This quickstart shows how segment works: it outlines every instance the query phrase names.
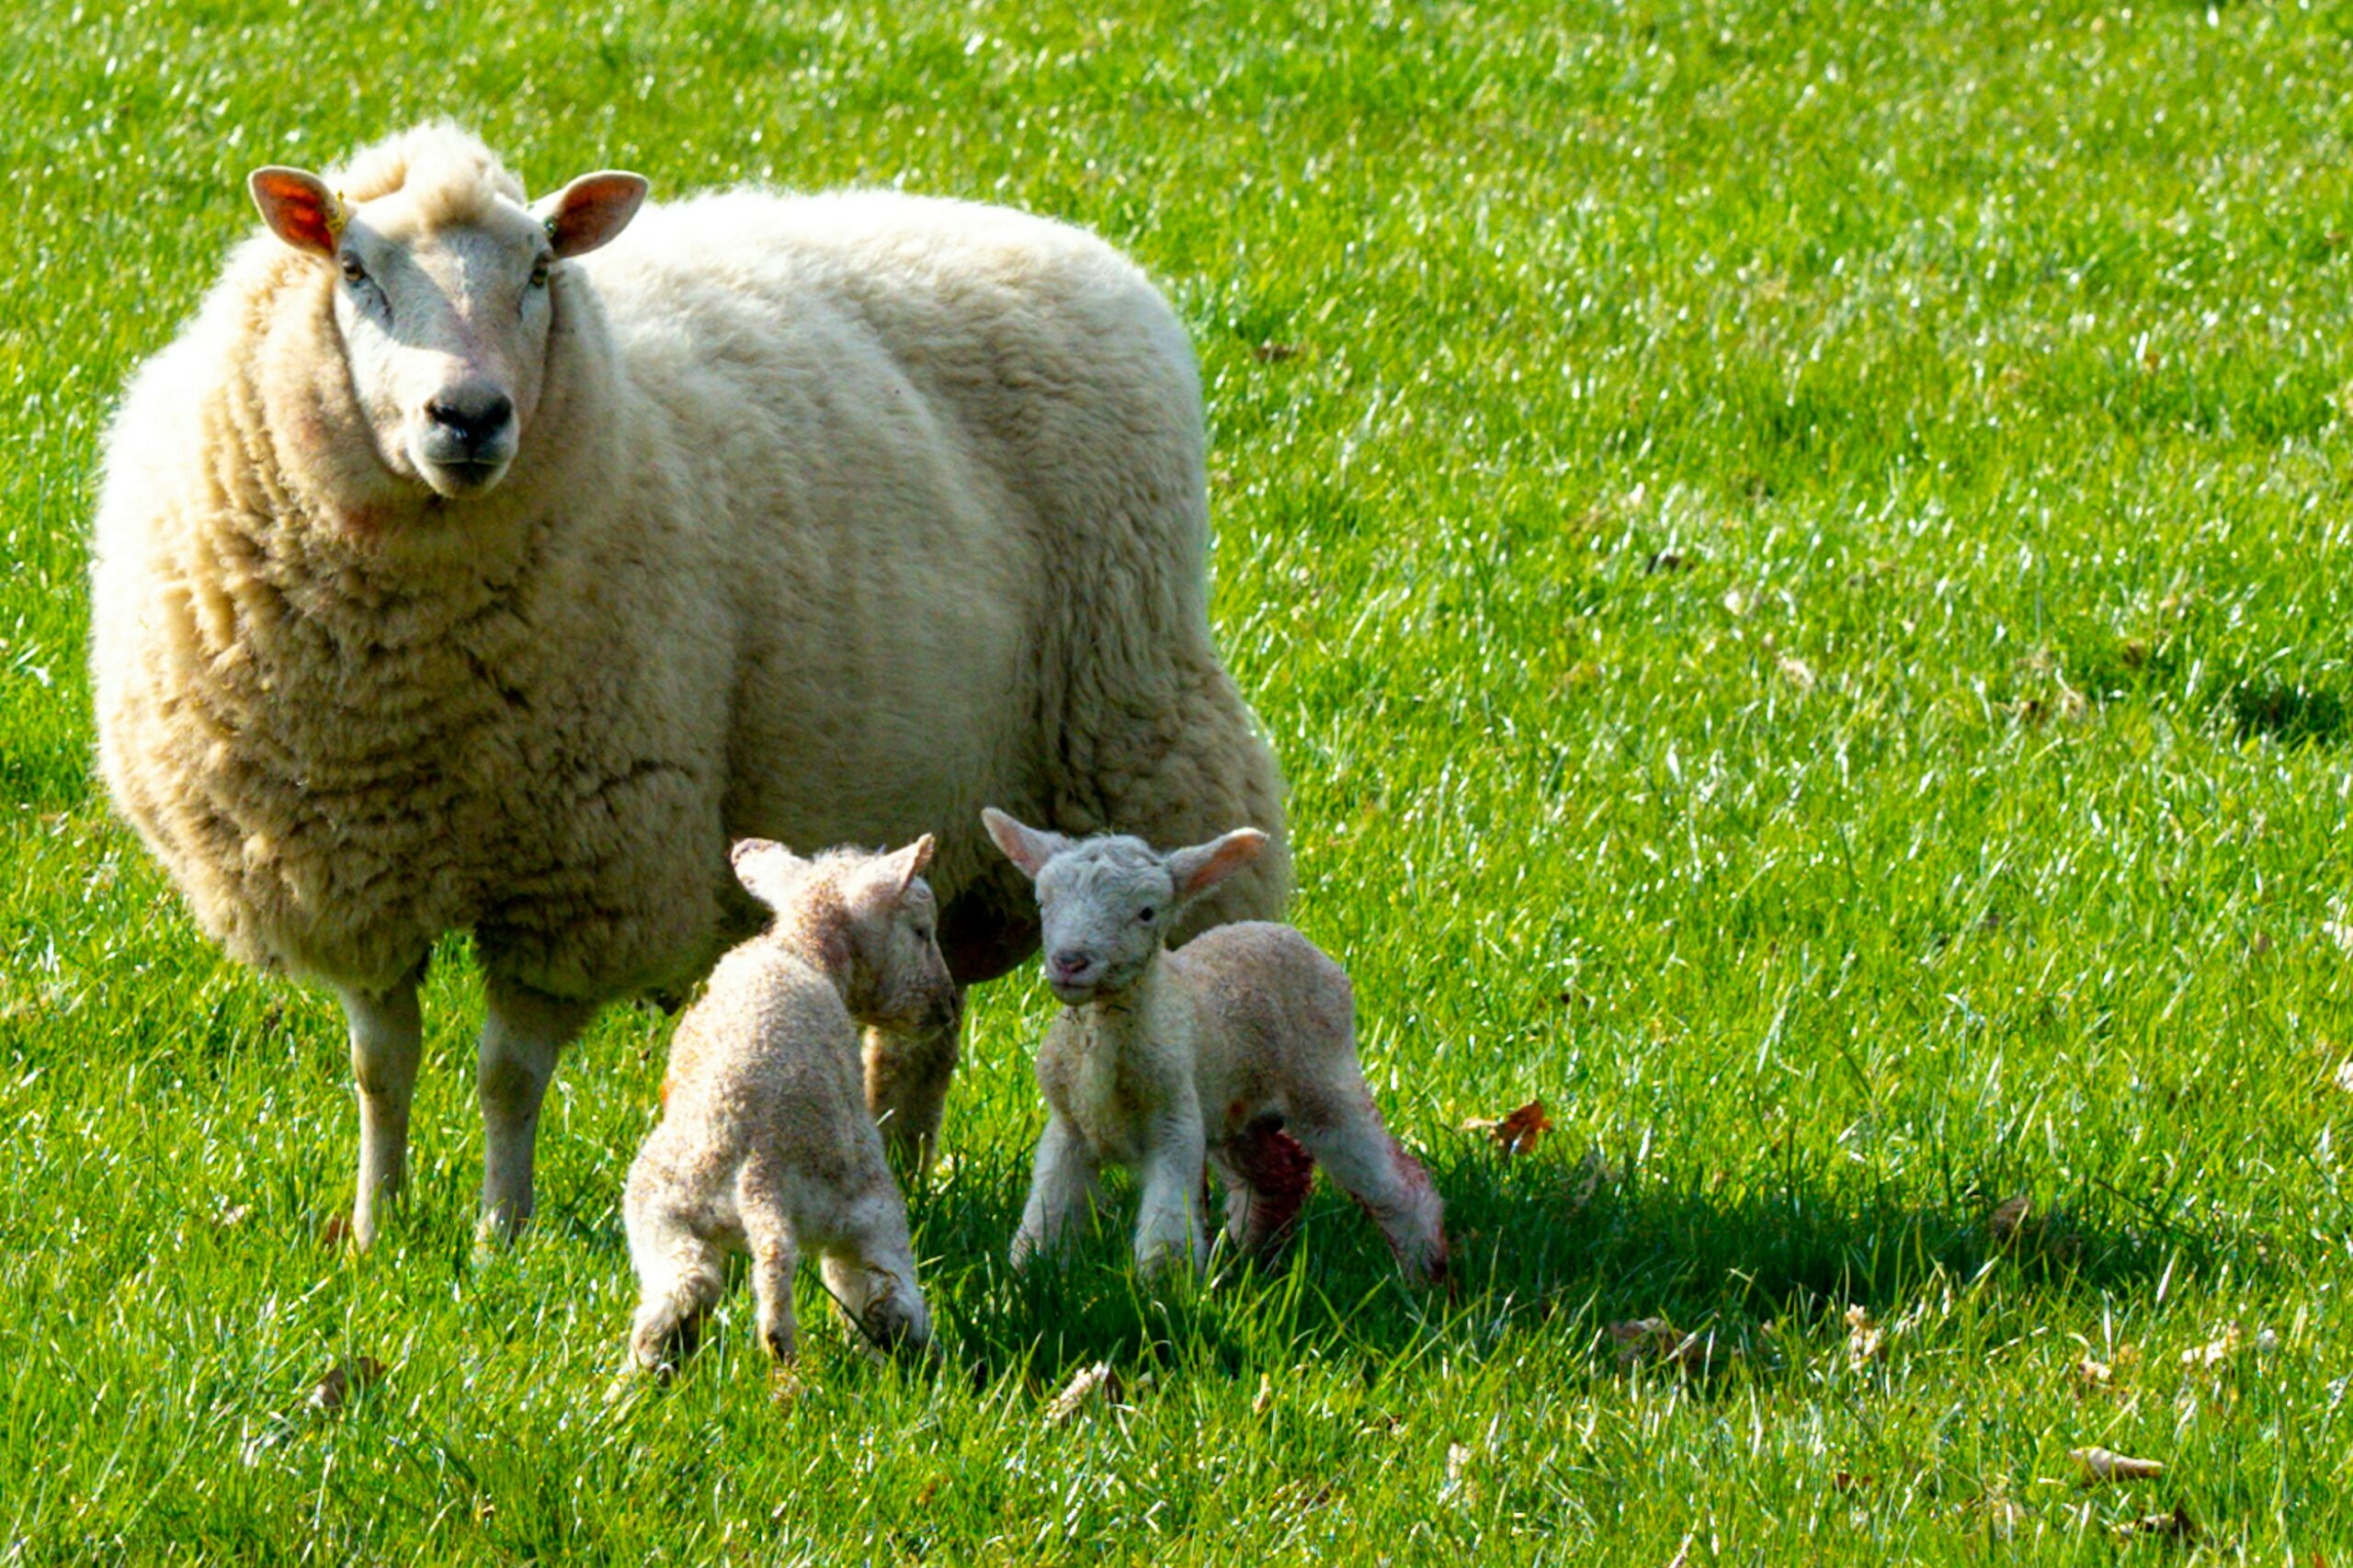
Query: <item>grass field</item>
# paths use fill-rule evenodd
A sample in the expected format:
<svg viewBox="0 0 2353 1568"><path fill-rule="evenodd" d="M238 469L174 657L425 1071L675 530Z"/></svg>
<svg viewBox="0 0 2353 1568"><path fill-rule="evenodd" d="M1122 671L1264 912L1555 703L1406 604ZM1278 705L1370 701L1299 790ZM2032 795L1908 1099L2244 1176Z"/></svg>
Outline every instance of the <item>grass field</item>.
<svg viewBox="0 0 2353 1568"><path fill-rule="evenodd" d="M1666 4L952 6L392 6L30 2L0 25L0 1555L11 1560L1396 1560L1614 1562L2336 1560L2353 1543L2348 1224L2347 806L2353 24L2328 6ZM1291 775L1302 926L1353 970L1375 1088L1451 1202L1459 1299L1426 1304L1395 1283L1369 1226L1325 1187L1285 1264L1206 1290L1143 1291L1109 1233L1065 1276L1016 1280L1002 1266L1040 1117L1028 1053L1051 1006L1033 971L979 994L942 1176L913 1209L949 1358L936 1375L870 1366L829 1321L811 1329L797 1395L774 1397L740 1290L690 1374L659 1395L608 1403L631 1298L616 1202L659 1079L664 1026L616 1009L564 1067L541 1135L540 1222L512 1254L472 1260L474 974L455 946L432 980L412 1209L370 1256L321 1242L347 1200L357 1128L337 1012L327 999L225 965L92 782L82 574L99 431L130 368L166 341L252 218L241 182L261 162L328 163L388 128L445 111L478 126L537 187L619 164L673 191L722 181L876 182L1011 202L1097 228L1162 278L1197 340L1210 403L1220 632ZM336 1415L288 1415L328 1366L367 1355L389 1370ZM1460 1124L1540 1097L1557 1129L1510 1160ZM2093 1444L2165 1463L2159 1478L2082 1491L2069 1449ZM1097 1358L1118 1369L1117 1397L1050 1423L1055 1391ZM1624 1358L1611 1324L1666 1319L1683 1354ZM2199 1537L2123 1532L2152 1514L2193 1521Z"/></svg>

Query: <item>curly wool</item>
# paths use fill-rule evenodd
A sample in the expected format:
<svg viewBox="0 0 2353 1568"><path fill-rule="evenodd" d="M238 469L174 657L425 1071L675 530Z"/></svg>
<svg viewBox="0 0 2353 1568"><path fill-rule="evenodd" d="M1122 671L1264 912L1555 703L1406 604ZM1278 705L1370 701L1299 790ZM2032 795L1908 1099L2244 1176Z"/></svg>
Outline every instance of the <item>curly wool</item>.
<svg viewBox="0 0 2353 1568"><path fill-rule="evenodd" d="M733 906L727 842L753 833L804 846L938 835L943 942L961 981L1003 971L1034 947L1034 915L1020 881L983 849L974 814L989 800L1076 832L1115 824L1175 842L1242 820L1279 828L1280 777L1210 640L1202 571L1206 522L1198 384L1178 324L1131 265L1082 232L995 209L878 192L798 199L739 190L646 210L617 243L555 269L545 396L504 484L482 498L445 504L385 468L340 358L328 270L263 234L239 246L189 328L137 376L109 437L94 550L92 665L105 781L211 933L237 958L372 991L412 973L442 931L470 928L493 975L581 1000L676 983L708 967ZM355 203L403 189L446 222L522 188L478 141L430 125L369 150L327 179ZM1279 907L1288 869L1278 853L1197 924Z"/></svg>

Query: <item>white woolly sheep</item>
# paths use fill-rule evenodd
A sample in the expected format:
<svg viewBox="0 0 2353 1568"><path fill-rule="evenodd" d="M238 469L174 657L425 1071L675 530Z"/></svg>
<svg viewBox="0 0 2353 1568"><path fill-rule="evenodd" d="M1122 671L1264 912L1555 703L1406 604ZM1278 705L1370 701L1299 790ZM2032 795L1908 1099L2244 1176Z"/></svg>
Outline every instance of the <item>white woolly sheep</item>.
<svg viewBox="0 0 2353 1568"><path fill-rule="evenodd" d="M806 861L767 840L745 839L733 852L737 873L751 893L776 912L772 927L726 954L676 1030L664 1087L664 1114L630 1170L623 1212L642 1293L630 1346L638 1367L658 1370L691 1346L703 1318L722 1294L727 1251L749 1249L761 1342L778 1360L791 1360L797 1347L790 1280L801 1251L817 1250L825 1283L843 1310L878 1346L927 1345L929 1317L916 1282L904 1201L863 1097L858 1026L935 1029L953 1017L958 994L935 940L935 903L921 876L934 851L930 835L891 856L839 849Z"/></svg>
<svg viewBox="0 0 2353 1568"><path fill-rule="evenodd" d="M330 177L265 168L250 183L269 231L240 245L191 324L136 376L108 438L93 553L92 674L106 784L212 935L240 960L325 981L345 1003L361 1110L355 1235L366 1245L403 1174L421 1031L415 983L441 933L472 931L489 994L477 1085L485 1126L484 1233L501 1237L529 1214L539 1107L561 1051L606 999L691 983L743 911L727 846L754 835L803 846L938 835L942 945L960 984L1004 973L1035 948L1031 902L972 825L987 799L1077 832L1117 821L1178 839L1232 820L1279 821L1280 776L1216 653L1206 615L1206 501L1199 385L1182 328L1135 267L1079 230L993 208L881 192L793 199L747 189L639 211L642 179L590 174L536 204L481 142L449 126L424 126L369 149ZM952 1032L868 1040L866 1095L888 1139L926 1165L957 1045ZM1287 862L1277 853L1192 915L1193 926L1280 909Z"/></svg>
<svg viewBox="0 0 2353 1568"><path fill-rule="evenodd" d="M1225 1187L1227 1238L1244 1254L1262 1252L1279 1240L1305 1199L1314 1161L1375 1220L1408 1278L1434 1285L1446 1278L1441 1202L1423 1168L1384 1129L1355 1055L1352 989L1341 968L1291 926L1255 921L1220 926L1169 952L1164 936L1194 902L1263 854L1267 835L1250 827L1164 856L1135 836L1108 835L1074 841L985 809L983 821L1007 858L1037 884L1049 983L1064 1005L1037 1052L1036 1074L1050 1109L1012 1258L1017 1265L1058 1244L1078 1211L1094 1204L1098 1169L1108 1162L1138 1170L1142 1190L1134 1254L1148 1273L1176 1258L1199 1267L1209 1256L1198 1212L1206 1157Z"/></svg>

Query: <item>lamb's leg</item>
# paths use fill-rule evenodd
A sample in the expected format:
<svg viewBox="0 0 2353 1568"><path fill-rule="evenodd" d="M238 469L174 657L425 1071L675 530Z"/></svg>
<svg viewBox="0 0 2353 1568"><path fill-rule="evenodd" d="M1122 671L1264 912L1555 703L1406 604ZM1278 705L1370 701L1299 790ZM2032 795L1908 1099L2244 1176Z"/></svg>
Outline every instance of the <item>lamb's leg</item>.
<svg viewBox="0 0 2353 1568"><path fill-rule="evenodd" d="M688 1220L633 1172L625 1204L625 1221L632 1261L641 1280L641 1299L630 1341L633 1361L647 1371L658 1371L674 1367L692 1350L703 1320L722 1294L724 1282L722 1249L694 1228Z"/></svg>
<svg viewBox="0 0 2353 1568"><path fill-rule="evenodd" d="M417 995L417 977L414 974L380 994L348 988L340 993L348 1026L350 1052L359 1104L359 1150L351 1233L363 1250L372 1244L379 1232L381 1211L404 1187L410 1115L421 1049L422 1025Z"/></svg>
<svg viewBox="0 0 2353 1568"><path fill-rule="evenodd" d="M1171 1118L1153 1129L1142 1170L1142 1193L1134 1248L1139 1269L1148 1277L1160 1273L1173 1260L1198 1269L1207 1262L1208 1246L1200 1214L1205 1150L1198 1114Z"/></svg>
<svg viewBox="0 0 2353 1568"><path fill-rule="evenodd" d="M742 1219L753 1262L751 1273L757 1310L757 1325L762 1344L777 1362L791 1362L797 1358L797 1326L792 1300L792 1279L798 1254L789 1218L775 1204L753 1200L745 1203Z"/></svg>
<svg viewBox="0 0 2353 1568"><path fill-rule="evenodd" d="M820 1267L830 1291L870 1343L881 1349L926 1349L930 1342L928 1311L918 1287L903 1201L894 1187L873 1194L855 1206L838 1241L826 1248Z"/></svg>
<svg viewBox="0 0 2353 1568"><path fill-rule="evenodd" d="M1442 1204L1423 1167L1387 1131L1365 1090L1360 1085L1331 1096L1330 1100L1293 1117L1287 1130L1380 1226L1402 1269L1415 1281L1436 1285L1445 1279L1447 1251L1442 1227Z"/></svg>
<svg viewBox="0 0 2353 1568"><path fill-rule="evenodd" d="M1241 1256L1259 1256L1271 1250L1282 1238L1304 1203L1312 1186L1313 1161L1307 1152L1271 1119L1250 1125L1242 1133L1210 1151L1225 1189L1227 1237Z"/></svg>
<svg viewBox="0 0 2353 1568"><path fill-rule="evenodd" d="M1059 1249L1071 1221L1083 1209L1091 1211L1098 1192L1097 1162L1074 1129L1058 1114L1051 1112L1035 1157L1032 1184L1011 1252L1012 1264L1018 1268L1033 1256Z"/></svg>
<svg viewBox="0 0 2353 1568"><path fill-rule="evenodd" d="M886 1143L914 1181L924 1180L936 1158L945 1098L958 1061L962 994L960 987L954 1006L945 1015L909 1030L870 1028L864 1032L863 1056L868 1109L882 1131Z"/></svg>
<svg viewBox="0 0 2353 1568"><path fill-rule="evenodd" d="M488 1015L478 1050L478 1095L485 1132L485 1168L478 1236L494 1243L510 1240L534 1211L533 1186L536 1134L542 1099L563 1049L574 1040L594 1014L596 1004L551 997L494 977L488 986Z"/></svg>

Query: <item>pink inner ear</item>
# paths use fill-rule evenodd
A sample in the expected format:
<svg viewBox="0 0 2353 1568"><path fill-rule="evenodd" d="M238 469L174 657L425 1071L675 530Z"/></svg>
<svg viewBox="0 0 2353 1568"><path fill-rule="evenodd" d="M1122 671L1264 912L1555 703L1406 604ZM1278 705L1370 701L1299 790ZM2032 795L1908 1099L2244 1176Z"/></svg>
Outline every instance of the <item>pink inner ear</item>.
<svg viewBox="0 0 2353 1568"><path fill-rule="evenodd" d="M546 222L549 236L558 257L572 257L597 248L617 236L634 216L647 190L646 181L634 175L615 173L586 176L564 187Z"/></svg>
<svg viewBox="0 0 2353 1568"><path fill-rule="evenodd" d="M265 169L255 174L250 186L256 204L272 231L290 245L332 255L335 245L336 199L313 177L294 170Z"/></svg>

